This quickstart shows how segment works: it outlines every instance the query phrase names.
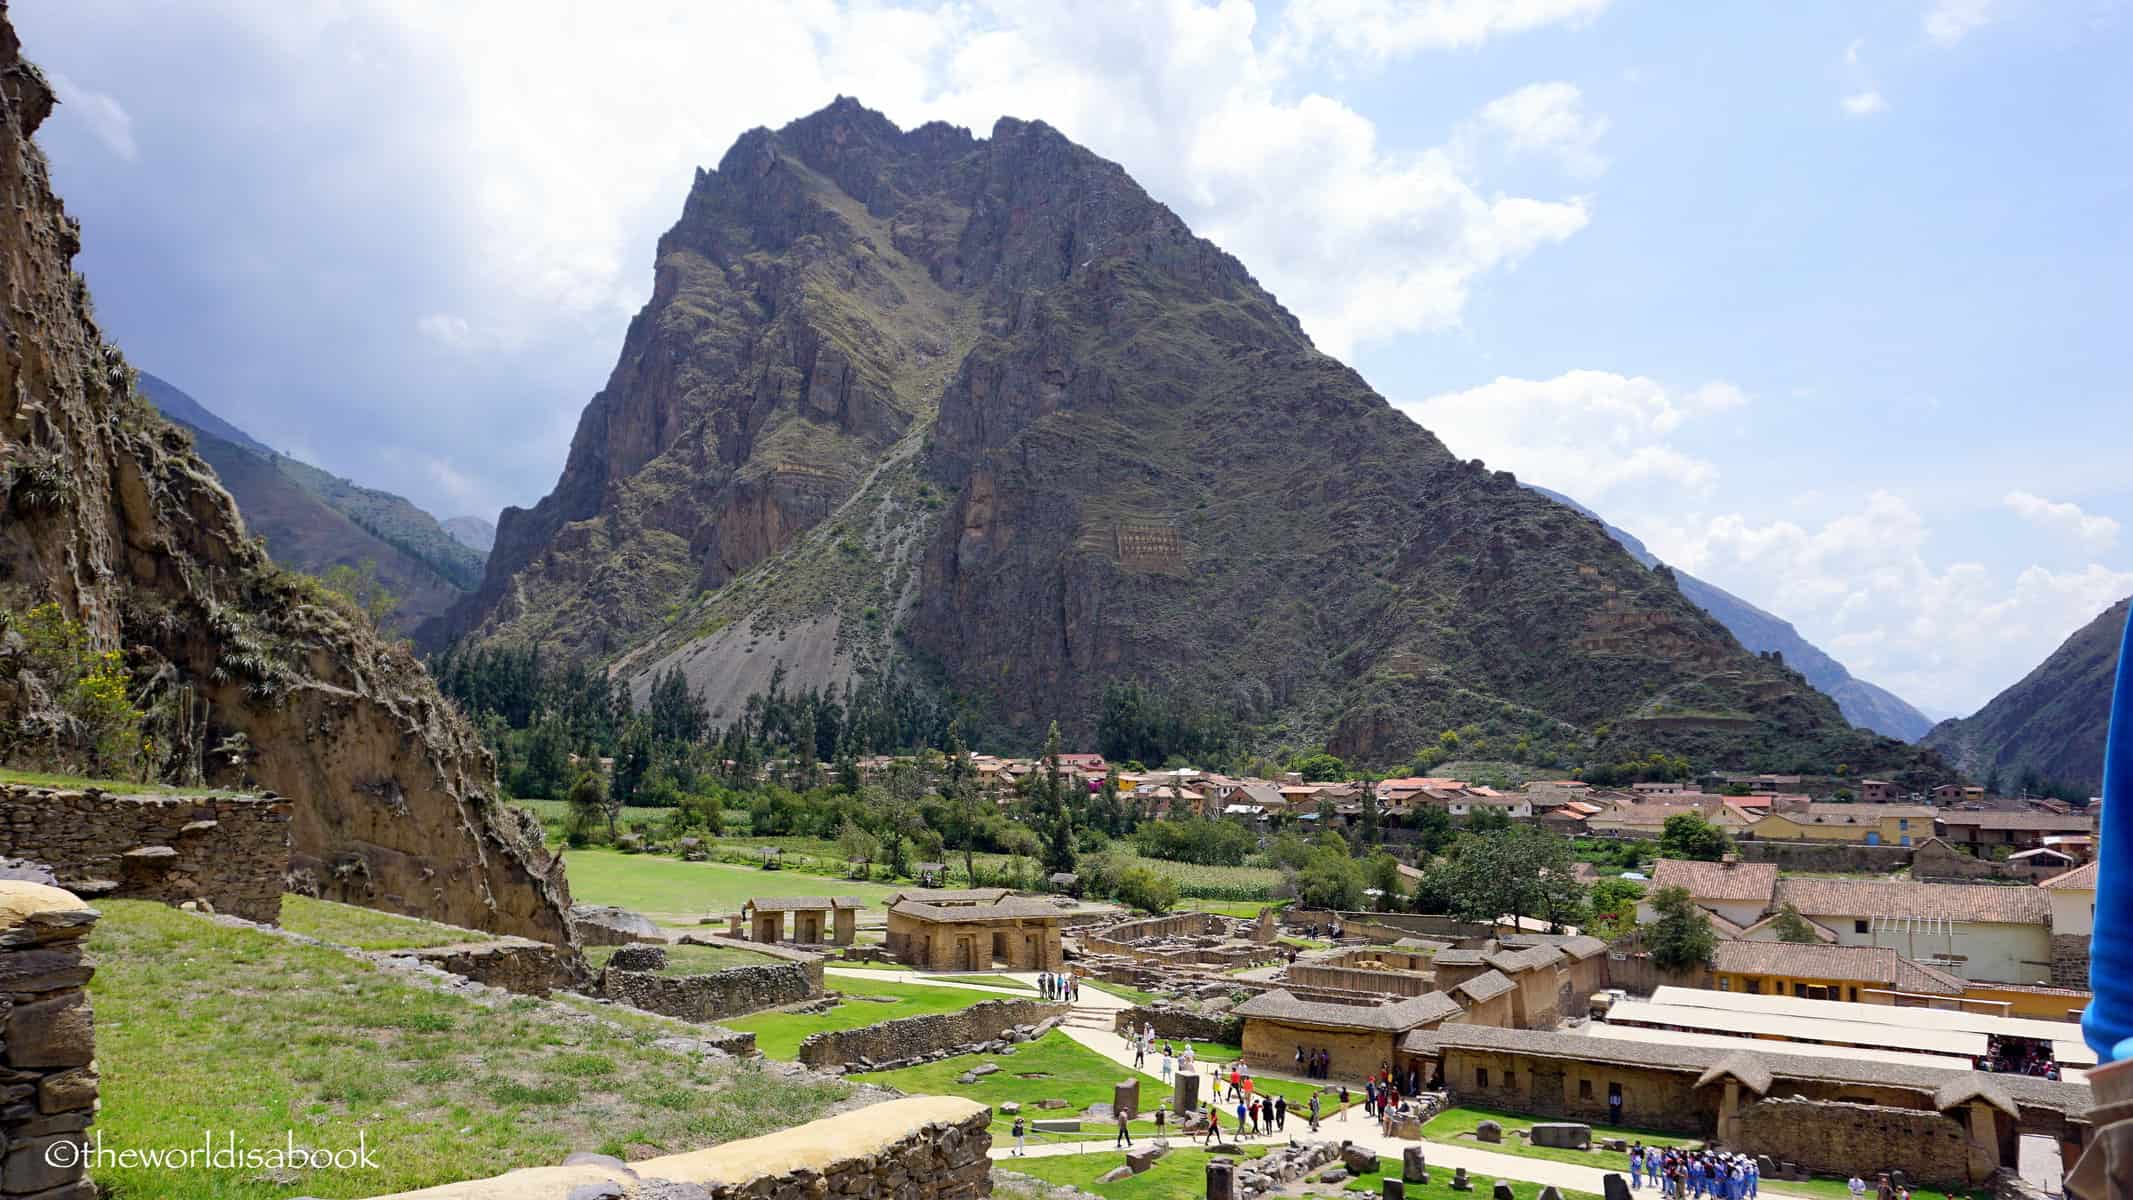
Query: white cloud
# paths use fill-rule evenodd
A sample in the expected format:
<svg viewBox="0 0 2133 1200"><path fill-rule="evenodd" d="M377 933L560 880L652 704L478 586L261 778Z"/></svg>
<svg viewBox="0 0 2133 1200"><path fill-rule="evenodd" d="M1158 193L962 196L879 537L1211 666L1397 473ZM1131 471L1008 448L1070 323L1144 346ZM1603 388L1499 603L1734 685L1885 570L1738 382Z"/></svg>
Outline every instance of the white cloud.
<svg viewBox="0 0 2133 1200"><path fill-rule="evenodd" d="M1971 32L1992 20L1994 15L1995 0L1936 0L1922 18L1923 28L1930 39L1941 45L1953 45Z"/></svg>
<svg viewBox="0 0 2133 1200"><path fill-rule="evenodd" d="M1504 140L1507 150L1515 154L1536 154L1556 158L1572 173L1588 176L1600 174L1607 165L1596 146L1610 124L1606 119L1583 112L1581 90L1568 82L1533 83L1488 103L1481 112L1480 122Z"/></svg>
<svg viewBox="0 0 2133 1200"><path fill-rule="evenodd" d="M1881 93L1875 90L1868 90L1843 97L1840 103L1844 111L1850 116L1865 116L1877 114L1887 110L1888 105Z"/></svg>
<svg viewBox="0 0 2133 1200"><path fill-rule="evenodd" d="M1462 457L1478 457L1491 466L1595 504L1610 492L1637 484L1659 484L1671 491L1707 492L1719 479L1715 464L1679 449L1672 439L1689 421L1746 406L1748 397L1730 383L1715 382L1681 392L1652 379L1579 369L1548 380L1500 378L1481 386L1399 405Z"/></svg>
<svg viewBox="0 0 2133 1200"><path fill-rule="evenodd" d="M421 317L417 323L418 330L424 335L441 344L457 349L467 348L471 343L473 334L469 323L462 317L446 313L433 313Z"/></svg>
<svg viewBox="0 0 2133 1200"><path fill-rule="evenodd" d="M1859 507L1812 528L1787 520L1758 523L1737 513L1631 526L1660 557L1783 615L1857 674L1928 706L1968 713L2040 662L2071 632L2133 590L2133 574L2094 563L2064 571L2033 564L2008 575L1975 562L1929 563L1927 552L1931 532L1925 519L1904 498L1876 490Z"/></svg>
<svg viewBox="0 0 2133 1200"><path fill-rule="evenodd" d="M132 118L119 101L109 94L82 88L64 74L53 72L48 77L63 115L77 115L98 139L115 155L129 163L138 160L138 148L132 130Z"/></svg>
<svg viewBox="0 0 2133 1200"><path fill-rule="evenodd" d="M1341 62L1381 64L1389 59L1423 50L1467 49L1478 46L1493 37L1523 33L1553 25L1582 26L1607 9L1609 0L1289 0L1277 38L1281 53L1321 53Z"/></svg>
<svg viewBox="0 0 2133 1200"><path fill-rule="evenodd" d="M2005 506L2026 520L2039 526L2068 534L2090 549L2101 551L2109 548L2116 543L2120 527L2116 520L2107 516L2088 514L2072 502L2053 502L2026 491L2010 491L2002 500Z"/></svg>

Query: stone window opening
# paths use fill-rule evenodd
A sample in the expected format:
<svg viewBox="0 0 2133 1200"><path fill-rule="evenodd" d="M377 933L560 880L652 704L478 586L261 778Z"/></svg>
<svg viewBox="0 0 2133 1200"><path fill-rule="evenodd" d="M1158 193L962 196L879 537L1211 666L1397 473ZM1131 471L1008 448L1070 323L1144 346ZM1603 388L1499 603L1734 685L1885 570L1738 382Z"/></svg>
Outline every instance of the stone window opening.
<svg viewBox="0 0 2133 1200"><path fill-rule="evenodd" d="M1578 1094L1580 1100L1591 1100L1593 1096L1593 1085L1591 1079L1579 1079Z"/></svg>
<svg viewBox="0 0 2133 1200"><path fill-rule="evenodd" d="M1476 1083L1476 1087L1486 1089L1489 1085L1489 1074L1487 1068L1477 1068L1475 1073Z"/></svg>

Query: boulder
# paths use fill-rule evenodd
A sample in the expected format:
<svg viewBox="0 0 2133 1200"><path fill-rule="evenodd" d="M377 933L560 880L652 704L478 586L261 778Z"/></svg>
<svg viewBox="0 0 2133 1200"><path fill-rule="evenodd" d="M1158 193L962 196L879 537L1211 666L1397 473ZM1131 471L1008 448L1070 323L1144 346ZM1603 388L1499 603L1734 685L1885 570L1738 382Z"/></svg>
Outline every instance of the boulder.
<svg viewBox="0 0 2133 1200"><path fill-rule="evenodd" d="M983 1062L972 1068L968 1073L975 1077L982 1077L997 1073L1000 1069L997 1064L989 1062Z"/></svg>
<svg viewBox="0 0 2133 1200"><path fill-rule="evenodd" d="M1402 1164L1402 1179L1408 1182L1427 1183L1429 1178L1424 1149L1420 1146L1403 1147Z"/></svg>
<svg viewBox="0 0 2133 1200"><path fill-rule="evenodd" d="M1122 1165L1111 1170L1098 1177L1098 1183L1115 1183L1131 1177L1135 1173L1130 1166Z"/></svg>
<svg viewBox="0 0 2133 1200"><path fill-rule="evenodd" d="M1517 1200L1514 1189L1508 1182L1498 1180L1494 1185L1492 1192L1492 1200Z"/></svg>
<svg viewBox="0 0 2133 1200"><path fill-rule="evenodd" d="M1502 1128L1499 1122L1492 1120L1483 1120L1476 1125L1475 1133L1476 1140L1483 1143L1498 1144L1502 1143L1503 1133Z"/></svg>
<svg viewBox="0 0 2133 1200"><path fill-rule="evenodd" d="M632 943L616 948L607 964L613 970L633 972L655 972L663 970L669 964L668 952L665 946L640 943Z"/></svg>
<svg viewBox="0 0 2133 1200"><path fill-rule="evenodd" d="M1535 1124L1531 1130L1531 1144L1538 1146L1553 1148L1589 1150L1592 1143L1590 1126L1581 1123L1549 1122Z"/></svg>
<svg viewBox="0 0 2133 1200"><path fill-rule="evenodd" d="M648 918L636 912L618 907L580 904L570 908L570 921L578 928L581 942L588 945L610 945L663 939L664 935L658 926ZM716 918L704 918L707 924Z"/></svg>
<svg viewBox="0 0 2133 1200"><path fill-rule="evenodd" d="M1062 1099L1054 1098L1047 1098L1036 1101L1036 1107L1045 1110L1057 1110L1069 1107L1068 1102Z"/></svg>
<svg viewBox="0 0 2133 1200"><path fill-rule="evenodd" d="M997 1111L1003 1115L1015 1115L1020 1113L1022 1107L1019 1102L1007 1101L997 1105Z"/></svg>
<svg viewBox="0 0 2133 1200"><path fill-rule="evenodd" d="M1342 1146L1340 1156L1343 1165L1351 1174L1358 1175L1377 1173L1380 1166L1378 1155L1373 1151L1350 1143Z"/></svg>
<svg viewBox="0 0 2133 1200"><path fill-rule="evenodd" d="M1607 1150L1615 1152L1626 1152L1630 1146L1626 1139L1610 1137L1602 1140L1601 1145Z"/></svg>
<svg viewBox="0 0 2133 1200"><path fill-rule="evenodd" d="M1336 1184L1344 1182L1349 1178L1349 1172L1343 1168L1335 1167L1322 1172L1318 1178L1318 1182L1326 1184Z"/></svg>
<svg viewBox="0 0 2133 1200"><path fill-rule="evenodd" d="M961 1085L969 1085L977 1082L977 1077L974 1073L966 1071L956 1077L956 1082Z"/></svg>
<svg viewBox="0 0 2133 1200"><path fill-rule="evenodd" d="M1126 1156L1126 1164L1134 1174L1145 1172L1170 1151L1166 1144L1158 1143L1151 1146L1129 1150Z"/></svg>
<svg viewBox="0 0 2133 1200"><path fill-rule="evenodd" d="M1403 1180L1390 1177L1381 1178L1382 1200L1405 1200L1405 1184Z"/></svg>
<svg viewBox="0 0 2133 1200"><path fill-rule="evenodd" d="M1632 1192L1625 1177L1618 1173L1609 1173L1603 1179L1604 1200L1632 1200Z"/></svg>

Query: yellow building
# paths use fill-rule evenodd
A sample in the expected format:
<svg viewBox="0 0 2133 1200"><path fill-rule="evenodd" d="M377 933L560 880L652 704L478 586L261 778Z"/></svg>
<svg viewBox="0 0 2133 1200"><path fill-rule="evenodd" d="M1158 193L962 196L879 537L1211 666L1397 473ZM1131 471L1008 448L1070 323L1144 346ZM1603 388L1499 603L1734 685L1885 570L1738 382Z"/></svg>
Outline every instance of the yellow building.
<svg viewBox="0 0 2133 1200"><path fill-rule="evenodd" d="M1837 841L1874 845L1911 845L1933 836L1935 809L1926 806L1849 803L1811 803L1802 808L1773 812L1757 820L1750 828L1750 834L1757 839L1781 841Z"/></svg>

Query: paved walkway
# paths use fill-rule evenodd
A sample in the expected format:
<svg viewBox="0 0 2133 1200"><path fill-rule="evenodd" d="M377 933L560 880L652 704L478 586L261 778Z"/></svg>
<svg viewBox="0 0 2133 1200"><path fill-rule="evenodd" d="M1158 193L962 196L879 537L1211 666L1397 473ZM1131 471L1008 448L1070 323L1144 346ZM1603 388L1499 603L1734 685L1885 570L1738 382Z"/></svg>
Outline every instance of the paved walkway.
<svg viewBox="0 0 2133 1200"><path fill-rule="evenodd" d="M1471 1173L1604 1195L1604 1171L1590 1167L1498 1153L1460 1145L1424 1141L1425 1154L1433 1172L1464 1167ZM1061 1031L1072 1040L1131 1071L1134 1057L1131 1041L1112 1031L1112 1013L1134 1006L1132 1002L1086 985ZM1396 1169L1404 1148L1417 1143L1384 1135L1380 1126L1351 1108L1346 1111L1326 1113L1321 1120L1320 1139L1353 1142L1376 1152ZM917 972L829 968L826 973L1026 996L1025 992L951 981ZM1026 1158L1110 1152L1114 1144L1105 1138L1045 1144L1036 1136ZM1308 1121L1301 1113L1290 1112L1299 1129L1276 1138L1243 1139L1238 1145L1279 1145L1291 1137L1302 1140L1308 1137ZM1254 1070L1255 1078L1305 1083L1317 1082L1278 1072ZM991 1153L994 1160L1013 1160L1012 1141L996 1142ZM1160 1082L1159 1056L1137 1073ZM1010 973L1008 977L1035 984L1035 973ZM1188 1147L1192 1140L1181 1136L1170 1139L1175 1146Z"/></svg>

